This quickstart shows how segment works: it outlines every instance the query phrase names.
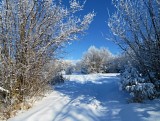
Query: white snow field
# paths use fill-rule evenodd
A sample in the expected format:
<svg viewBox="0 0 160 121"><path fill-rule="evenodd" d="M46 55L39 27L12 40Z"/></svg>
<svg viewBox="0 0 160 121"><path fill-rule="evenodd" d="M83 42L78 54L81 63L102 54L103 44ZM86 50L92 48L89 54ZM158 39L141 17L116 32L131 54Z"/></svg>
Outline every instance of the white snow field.
<svg viewBox="0 0 160 121"><path fill-rule="evenodd" d="M54 88L54 91L42 100L35 104L32 108L25 112L13 118L9 119L9 121L160 121L160 98L153 101L147 101L141 104L135 103L127 103L128 98L131 97L127 93L120 91L118 85L119 80L118 74L93 74L89 75L65 75L66 80L64 84L59 85Z"/></svg>

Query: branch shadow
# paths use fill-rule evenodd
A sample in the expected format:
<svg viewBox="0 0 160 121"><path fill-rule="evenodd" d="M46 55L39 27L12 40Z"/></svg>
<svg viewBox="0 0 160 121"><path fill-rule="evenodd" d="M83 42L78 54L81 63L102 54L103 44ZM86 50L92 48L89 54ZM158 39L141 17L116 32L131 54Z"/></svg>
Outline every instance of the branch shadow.
<svg viewBox="0 0 160 121"><path fill-rule="evenodd" d="M159 101L155 101L154 105L152 102L148 102L145 104L135 104L137 103L128 104L127 101L130 97L127 93L120 91L119 90L118 84L119 78L118 76L101 76L101 77L94 81L89 81L89 80L84 83L79 82L75 80L76 81L70 81L66 80L64 84L59 85L55 87L55 90L69 97L71 101L65 108L65 111L60 112L58 117L62 117L64 118L60 118L62 120L69 119L67 120L74 121L79 121L83 119L83 120L90 121L144 121L148 119L152 119L156 117L156 120L153 121L160 121L160 117L158 114L158 117L156 113L160 111L160 105ZM104 107L103 109L95 109L100 111L98 112L102 114L99 114L90 108L86 108L88 104L89 105L94 101L98 101L99 103L98 107L99 106ZM78 119L76 114L75 114L71 112L75 112L80 115L81 115L85 116ZM52 121L57 121L60 119L56 118ZM73 106L73 105L77 103L77 105ZM84 104L84 107L80 106Z"/></svg>

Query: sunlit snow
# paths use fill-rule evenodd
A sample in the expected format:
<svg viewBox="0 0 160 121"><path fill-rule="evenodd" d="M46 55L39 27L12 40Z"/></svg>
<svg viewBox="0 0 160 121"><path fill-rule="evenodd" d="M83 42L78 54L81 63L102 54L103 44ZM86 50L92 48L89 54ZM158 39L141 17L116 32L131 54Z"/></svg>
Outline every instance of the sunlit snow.
<svg viewBox="0 0 160 121"><path fill-rule="evenodd" d="M152 101L147 101L141 104L135 103L127 103L129 95L124 92L118 90L118 84L119 80L118 74L92 74L88 75L65 75L66 80L64 84L58 85L54 87L54 91L42 100L35 104L32 109L29 110L22 114L20 114L14 118L8 120L10 121L160 121L160 101L159 99Z"/></svg>

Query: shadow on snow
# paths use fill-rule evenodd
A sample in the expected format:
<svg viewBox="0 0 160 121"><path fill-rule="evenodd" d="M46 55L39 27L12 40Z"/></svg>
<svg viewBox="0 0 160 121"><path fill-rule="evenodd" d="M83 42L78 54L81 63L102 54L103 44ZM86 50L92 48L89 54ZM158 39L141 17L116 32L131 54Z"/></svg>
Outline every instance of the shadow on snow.
<svg viewBox="0 0 160 121"><path fill-rule="evenodd" d="M69 97L71 101L67 104L61 112L57 115L53 121L58 120L58 117L61 117L61 120L66 119L70 120L71 121L77 121L81 119L82 121L83 117L79 117L75 116L73 112L75 112L84 116L87 117L88 120L92 121L145 121L149 121L149 119L153 119L154 117L154 121L159 121L160 116L156 113L159 113L160 109L160 101L156 100L154 104L149 101L145 104L135 104L137 103L127 104L127 102L126 102L129 97L129 95L124 92L120 91L119 90L118 84L119 78L116 76L103 76L94 81L89 81L89 80L84 83L79 82L75 80L76 81L70 81L66 80L64 84L56 86L55 90L60 92L65 95ZM91 104L93 104L91 109L87 107ZM92 109L95 104L95 110ZM98 103L97 105L95 102L96 100ZM103 108L98 108L98 107L102 107Z"/></svg>

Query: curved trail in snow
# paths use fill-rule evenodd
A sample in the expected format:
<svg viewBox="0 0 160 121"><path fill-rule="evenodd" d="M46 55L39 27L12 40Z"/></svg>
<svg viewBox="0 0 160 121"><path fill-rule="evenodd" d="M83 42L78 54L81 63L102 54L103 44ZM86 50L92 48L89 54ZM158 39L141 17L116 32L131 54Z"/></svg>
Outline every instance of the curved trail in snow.
<svg viewBox="0 0 160 121"><path fill-rule="evenodd" d="M118 86L119 80L118 74L93 74L89 75L65 75L66 80L64 84L59 85L55 87L53 92L42 100L38 102L35 106L24 113L17 116L14 118L8 120L10 121L160 121L160 100L149 101L143 104L138 104L134 103L130 104L127 103L127 100L130 96L124 92L120 91Z"/></svg>

